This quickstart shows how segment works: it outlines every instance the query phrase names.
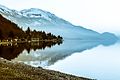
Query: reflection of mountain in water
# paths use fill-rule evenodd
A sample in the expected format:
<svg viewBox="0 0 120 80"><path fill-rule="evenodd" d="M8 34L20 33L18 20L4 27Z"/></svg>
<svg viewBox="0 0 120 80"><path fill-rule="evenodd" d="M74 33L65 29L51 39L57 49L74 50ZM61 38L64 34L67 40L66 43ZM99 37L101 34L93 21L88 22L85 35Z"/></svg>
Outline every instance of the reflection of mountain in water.
<svg viewBox="0 0 120 80"><path fill-rule="evenodd" d="M91 49L98 46L98 45L102 45L101 44L105 46L113 45L116 41L107 41L109 40L105 41L90 41L74 40L65 40L63 44L59 46L58 45L54 46L51 48L47 48L44 50L38 50L34 51L32 50L29 54L25 51L24 50L22 54L21 54L15 59L12 61L18 61L23 62L30 65L38 67L36 66L43 66L41 67L49 66L53 64L59 60L64 59L66 57L67 57L76 52L81 52L86 50Z"/></svg>
<svg viewBox="0 0 120 80"><path fill-rule="evenodd" d="M0 57L2 57L8 60L11 60L19 56L19 54L23 52L25 50L26 50L28 54L29 54L31 50L32 50L36 51L37 49L42 50L43 50L48 47L49 48L50 48L55 45L58 44L59 45L63 42L56 42L58 43L54 42L48 42L42 41L40 42L26 43L21 43L17 44L19 43L12 44L0 45Z"/></svg>

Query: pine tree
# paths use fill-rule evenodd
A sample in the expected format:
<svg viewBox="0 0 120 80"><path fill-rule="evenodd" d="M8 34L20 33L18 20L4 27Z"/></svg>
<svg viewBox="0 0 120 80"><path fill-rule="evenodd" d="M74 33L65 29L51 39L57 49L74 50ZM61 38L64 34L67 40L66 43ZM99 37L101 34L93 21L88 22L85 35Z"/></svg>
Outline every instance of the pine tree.
<svg viewBox="0 0 120 80"><path fill-rule="evenodd" d="M27 39L27 40L31 40L31 31L29 27L28 27L26 31Z"/></svg>
<svg viewBox="0 0 120 80"><path fill-rule="evenodd" d="M29 26L26 31L26 34L29 35L30 35L31 30L30 30Z"/></svg>

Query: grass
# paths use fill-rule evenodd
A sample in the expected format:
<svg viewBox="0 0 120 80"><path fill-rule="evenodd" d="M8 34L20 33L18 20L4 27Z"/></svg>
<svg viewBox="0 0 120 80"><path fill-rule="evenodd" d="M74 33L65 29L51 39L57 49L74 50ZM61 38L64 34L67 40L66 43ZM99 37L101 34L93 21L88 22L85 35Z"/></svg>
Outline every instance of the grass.
<svg viewBox="0 0 120 80"><path fill-rule="evenodd" d="M0 59L0 80L92 80L90 79L81 77L77 77L75 76L62 73L50 70L48 70L41 68L37 68L26 65L22 63L13 63L9 61L2 59Z"/></svg>

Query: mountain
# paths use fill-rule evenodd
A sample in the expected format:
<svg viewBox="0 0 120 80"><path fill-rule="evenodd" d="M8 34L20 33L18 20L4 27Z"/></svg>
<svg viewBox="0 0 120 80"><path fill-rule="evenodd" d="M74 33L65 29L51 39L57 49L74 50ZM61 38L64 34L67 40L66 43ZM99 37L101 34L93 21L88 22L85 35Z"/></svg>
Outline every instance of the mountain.
<svg viewBox="0 0 120 80"><path fill-rule="evenodd" d="M1 5L0 6L0 14L4 16L6 18L12 21L13 22L14 22L24 29L24 30L28 28L26 27L30 27L32 29L40 30L41 32L41 30L46 32L50 32L56 35L60 35L65 39L77 39L94 40L98 40L103 39L101 40L105 39L101 36L103 36L103 34L101 34L95 31L81 27L82 26L76 26L65 20L61 18L60 18L53 14L49 12L39 9L33 8L29 9L25 9L20 11L13 10L5 7ZM114 36L115 41L117 38L113 33L112 36ZM112 34L107 33L110 35Z"/></svg>
<svg viewBox="0 0 120 80"><path fill-rule="evenodd" d="M10 21L3 17L0 13L0 37L7 38L9 37L9 35L12 35L12 33L16 36L19 36L20 34L23 34L23 32L22 29L21 29L14 23ZM13 32L11 33L11 32Z"/></svg>
<svg viewBox="0 0 120 80"><path fill-rule="evenodd" d="M96 47L100 45L107 46L109 46L115 44L115 42L103 41L92 41L76 40L65 40L60 46L56 45L50 48L46 48L45 50L40 50L38 49L37 51L33 51L32 48L29 53L25 50L27 49L24 49L21 54L19 53L20 54L15 53L18 55L19 55L19 56L13 59L12 60L12 61L25 62L23 63L28 64L36 67L40 66L45 67L52 65L57 62L66 58L77 52L81 53L87 50L89 50ZM6 55L2 55L3 58L4 58L8 55L10 54L6 53ZM26 48L24 43L21 47L22 48L25 48ZM17 47L13 48L16 50L18 48L20 48L20 47L15 48ZM7 48L3 51L7 51L8 48ZM2 48L4 48L3 46ZM2 54L2 52L0 53Z"/></svg>

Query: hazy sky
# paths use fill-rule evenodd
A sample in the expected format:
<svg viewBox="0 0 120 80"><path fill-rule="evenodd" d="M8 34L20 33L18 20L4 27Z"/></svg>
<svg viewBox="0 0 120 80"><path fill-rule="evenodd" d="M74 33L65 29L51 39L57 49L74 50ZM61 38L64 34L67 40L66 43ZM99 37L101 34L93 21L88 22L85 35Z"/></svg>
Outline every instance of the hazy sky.
<svg viewBox="0 0 120 80"><path fill-rule="evenodd" d="M80 25L85 27L86 28L92 29L101 32L109 31L112 32L119 32L120 34L120 0L0 0L0 4L8 7L14 9L19 10L29 8L39 8L50 12L53 13L58 16L76 25Z"/></svg>

